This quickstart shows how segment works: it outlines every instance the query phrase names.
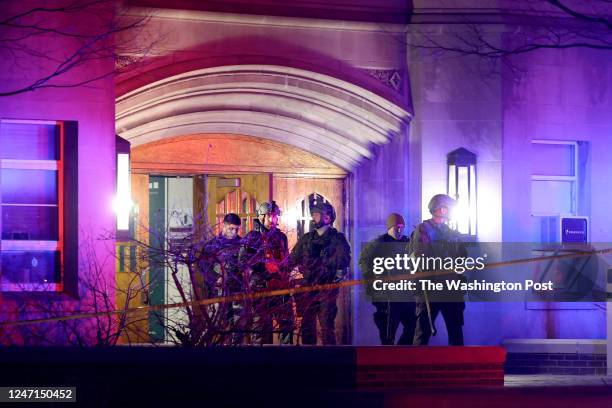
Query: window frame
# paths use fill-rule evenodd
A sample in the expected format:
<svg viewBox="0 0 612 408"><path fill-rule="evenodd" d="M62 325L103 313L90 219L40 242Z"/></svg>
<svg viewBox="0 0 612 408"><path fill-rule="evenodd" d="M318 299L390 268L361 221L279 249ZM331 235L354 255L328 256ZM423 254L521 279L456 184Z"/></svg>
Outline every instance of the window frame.
<svg viewBox="0 0 612 408"><path fill-rule="evenodd" d="M48 120L13 119L0 119L0 132L3 125L10 124L52 125L59 127L58 154L57 160L13 159L0 159L0 169L48 170L56 172L57 187L56 185L57 204L10 204L8 205L26 206L57 207L57 227L58 235L57 240L5 240L0 238L0 256L3 250L10 250L55 251L59 252L59 282L49 283L4 283L0 282L0 293L37 292L63 292L65 277L65 248L64 229L65 225L64 214L65 209L64 200L65 190L64 186L65 174L65 130L64 121ZM2 199L2 191L0 188L0 231L2 231L2 207L6 205Z"/></svg>
<svg viewBox="0 0 612 408"><path fill-rule="evenodd" d="M569 215L576 216L578 212L579 182L579 144L577 141L561 140L537 139L531 140L531 145L537 144L562 145L573 146L573 176L564 176L542 175L532 174L530 179L531 183L531 189L533 189L533 181L565 181L571 183L571 212L567 214L563 214L552 212L533 212L533 208L531 214L533 216L546 216Z"/></svg>

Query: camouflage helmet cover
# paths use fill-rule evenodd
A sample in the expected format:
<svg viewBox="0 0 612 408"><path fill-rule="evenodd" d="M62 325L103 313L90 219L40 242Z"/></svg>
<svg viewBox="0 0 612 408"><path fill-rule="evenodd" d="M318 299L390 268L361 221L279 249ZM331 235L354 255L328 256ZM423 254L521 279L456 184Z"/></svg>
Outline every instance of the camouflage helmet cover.
<svg viewBox="0 0 612 408"><path fill-rule="evenodd" d="M260 217L269 214L273 213L279 216L281 215L281 211L275 201L270 201L272 202L264 202L259 205L257 211L257 215Z"/></svg>
<svg viewBox="0 0 612 408"><path fill-rule="evenodd" d="M453 208L456 204L456 200L445 194L437 194L432 197L428 205L428 210L433 214L435 210L441 207L446 207L449 209Z"/></svg>

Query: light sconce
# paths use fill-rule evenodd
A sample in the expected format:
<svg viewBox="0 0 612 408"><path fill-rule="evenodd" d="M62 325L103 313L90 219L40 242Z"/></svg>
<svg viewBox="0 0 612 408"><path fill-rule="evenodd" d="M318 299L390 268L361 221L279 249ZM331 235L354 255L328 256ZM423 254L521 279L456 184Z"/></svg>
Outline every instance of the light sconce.
<svg viewBox="0 0 612 408"><path fill-rule="evenodd" d="M448 178L448 182L447 191L449 196L458 201L451 217L451 224L459 233L470 236L476 236L477 231L476 182L476 167L477 155L464 148L459 148L447 154Z"/></svg>
<svg viewBox="0 0 612 408"><path fill-rule="evenodd" d="M130 150L130 142L116 135L116 195L113 201L113 205L116 215L116 234L117 240L126 240L130 238L130 220L134 204L131 197Z"/></svg>

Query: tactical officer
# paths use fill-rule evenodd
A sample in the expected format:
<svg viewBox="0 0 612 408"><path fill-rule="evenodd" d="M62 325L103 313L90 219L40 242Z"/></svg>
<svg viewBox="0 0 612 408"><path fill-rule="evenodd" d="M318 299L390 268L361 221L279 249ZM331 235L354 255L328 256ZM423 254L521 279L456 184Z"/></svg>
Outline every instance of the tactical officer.
<svg viewBox="0 0 612 408"><path fill-rule="evenodd" d="M376 309L374 316L374 322L379 332L380 341L382 345L395 345L396 332L401 322L403 329L397 345L412 345L414 336L416 322L415 307L415 301L405 301L406 293L400 299L393 299L389 296L384 299L380 299L380 295L373 295L373 305ZM404 218L399 214L393 213L388 216L386 223L387 232L377 237L363 248L360 255L359 265L366 278L373 278L371 268L374 256L381 256L385 251L385 244L393 243L408 242L409 238L402 234L405 227ZM388 250L394 251L388 244Z"/></svg>
<svg viewBox="0 0 612 408"><path fill-rule="evenodd" d="M242 260L251 268L250 290L257 291L284 289L288 287L287 259L288 255L288 241L286 236L278 227L278 218L281 212L275 201L261 203L257 211L258 217L255 221L255 229L247 234L244 240L246 253ZM292 301L289 295L258 298L253 301L252 332L251 341L256 344L273 344L273 319L277 320L280 331L280 344L293 344L293 314Z"/></svg>
<svg viewBox="0 0 612 408"><path fill-rule="evenodd" d="M227 213L224 218L220 234L205 244L204 251L207 255L207 266L205 270L205 279L211 296L219 295L226 296L245 292L246 287L239 258L242 244L242 240L238 233L241 225L241 219L237 214ZM220 311L228 322L231 335L230 343L237 346L243 342L246 320L243 301L233 301L220 304Z"/></svg>
<svg viewBox="0 0 612 408"><path fill-rule="evenodd" d="M314 225L314 229L302 236L292 251L290 257L290 267L296 266L303 277L304 283L308 285L328 284L341 281L346 276L346 272L350 262L350 247L344 235L332 226L337 214L332 205L328 203L318 202L310 210ZM317 344L316 322L318 317L322 332L322 344L327 345L336 345L335 328L335 320L337 313L336 301L339 293L338 289L300 293L295 296L298 314L302 317L301 328L302 344Z"/></svg>
<svg viewBox="0 0 612 408"><path fill-rule="evenodd" d="M413 232L408 247L408 252L414 256L434 257L445 258L449 257L454 258L467 256L467 252L464 246L460 243L459 234L447 225L450 216L450 212L456 204L455 200L444 194L439 194L432 197L428 205L432 217L418 225ZM438 314L442 313L447 330L449 345L463 345L463 327L464 321L463 314L465 307L464 296L463 292L435 291L425 291L417 292L417 300L416 309L417 321L413 345L427 345L431 335L435 330L434 322ZM451 271L448 275L426 278L430 280L442 282L447 279L457 279L464 280L463 276Z"/></svg>

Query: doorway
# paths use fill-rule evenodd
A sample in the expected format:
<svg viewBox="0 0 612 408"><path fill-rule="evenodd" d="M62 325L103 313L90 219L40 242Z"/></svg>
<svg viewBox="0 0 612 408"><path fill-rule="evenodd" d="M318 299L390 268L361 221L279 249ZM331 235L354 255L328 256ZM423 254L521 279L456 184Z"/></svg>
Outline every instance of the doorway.
<svg viewBox="0 0 612 408"><path fill-rule="evenodd" d="M258 204L274 199L282 210L279 227L287 234L290 249L294 246L301 235L309 231L310 225L309 206L313 200L330 202L336 208L337 218L334 226L340 231L347 233L348 220L346 215L347 173L322 159L304 151L272 141L245 136L229 135L190 135L138 146L132 149L132 196L139 208L136 232L140 241L150 242L150 233L167 227L170 241L179 242L181 236L191 233L203 238L210 238L218 233L224 216L230 212L238 214L242 221L242 237L252 230ZM336 322L337 344L350 344L352 336L350 291L341 292L338 302L339 313ZM150 298L155 304L172 303L177 299L176 289L172 288L173 279L167 268L149 277L157 280L157 291ZM148 321L151 340L164 341L169 337L157 324L154 316Z"/></svg>

